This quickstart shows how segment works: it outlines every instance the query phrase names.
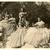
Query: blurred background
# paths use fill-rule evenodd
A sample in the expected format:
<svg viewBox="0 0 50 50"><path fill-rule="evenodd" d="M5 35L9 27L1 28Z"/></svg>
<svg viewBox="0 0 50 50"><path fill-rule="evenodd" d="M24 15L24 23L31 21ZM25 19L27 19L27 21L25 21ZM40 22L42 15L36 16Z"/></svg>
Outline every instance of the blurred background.
<svg viewBox="0 0 50 50"><path fill-rule="evenodd" d="M2 19L6 11L7 11L9 15L10 13L14 15L13 16L16 20L17 25L18 24L19 18L19 13L21 10L22 7L24 11L28 13L27 14L26 17L25 17L27 21L29 21L30 24L28 25L31 26L31 24L37 22L37 18L40 17L40 19L44 21L48 26L49 28L50 26L50 3L48 2L0 2L0 14L2 14Z"/></svg>

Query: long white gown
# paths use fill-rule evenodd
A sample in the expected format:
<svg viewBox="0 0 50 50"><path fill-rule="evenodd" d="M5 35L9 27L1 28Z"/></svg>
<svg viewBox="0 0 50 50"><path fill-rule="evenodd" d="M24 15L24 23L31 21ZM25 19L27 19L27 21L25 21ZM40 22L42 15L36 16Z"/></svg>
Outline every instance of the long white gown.
<svg viewBox="0 0 50 50"><path fill-rule="evenodd" d="M28 48L28 46L26 44L27 44L32 46L34 46L29 48L38 47L38 45L40 45L44 46L42 45L48 43L49 37L49 33L47 28L38 28L38 29L34 27L30 28L29 28L26 35L25 34L24 42L27 43L21 48Z"/></svg>
<svg viewBox="0 0 50 50"><path fill-rule="evenodd" d="M24 28L20 29L22 28L18 28L15 32L11 33L11 34L8 38L8 42L6 44L6 48L13 48L18 47L23 45L24 41L24 37L26 33L26 30Z"/></svg>

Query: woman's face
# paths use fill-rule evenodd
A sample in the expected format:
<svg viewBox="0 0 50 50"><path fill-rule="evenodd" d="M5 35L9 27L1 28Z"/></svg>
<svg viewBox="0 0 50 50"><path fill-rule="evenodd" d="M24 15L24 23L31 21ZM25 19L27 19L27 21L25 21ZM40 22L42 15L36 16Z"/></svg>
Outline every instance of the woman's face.
<svg viewBox="0 0 50 50"><path fill-rule="evenodd" d="M1 26L0 29L0 36L2 36L3 30Z"/></svg>
<svg viewBox="0 0 50 50"><path fill-rule="evenodd" d="M2 33L0 33L0 36L2 36Z"/></svg>
<svg viewBox="0 0 50 50"><path fill-rule="evenodd" d="M6 21L8 18L9 17L5 17Z"/></svg>

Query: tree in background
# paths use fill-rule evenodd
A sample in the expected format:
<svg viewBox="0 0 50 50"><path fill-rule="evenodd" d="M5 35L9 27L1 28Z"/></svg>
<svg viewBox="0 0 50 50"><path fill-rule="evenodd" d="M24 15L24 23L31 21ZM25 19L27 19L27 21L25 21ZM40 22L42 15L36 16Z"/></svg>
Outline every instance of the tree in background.
<svg viewBox="0 0 50 50"><path fill-rule="evenodd" d="M19 12L20 12L21 6L24 9L24 12L27 12L27 15L25 17L27 21L29 21L30 24L29 25L31 26L32 25L32 23L36 23L38 21L38 17L41 18L41 20L43 20L46 24L48 24L48 27L50 25L50 4L46 2L4 2L4 3L0 3L0 6L1 8L0 8L1 12L5 13L5 11L8 11L9 14L11 13L13 14L13 16L16 19L16 23L18 24L19 21ZM2 10L1 9L2 9Z"/></svg>

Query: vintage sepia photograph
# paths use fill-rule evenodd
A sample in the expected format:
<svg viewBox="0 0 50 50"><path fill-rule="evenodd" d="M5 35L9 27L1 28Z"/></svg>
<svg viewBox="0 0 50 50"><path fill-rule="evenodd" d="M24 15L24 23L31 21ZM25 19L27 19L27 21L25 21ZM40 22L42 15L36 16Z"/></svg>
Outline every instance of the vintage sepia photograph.
<svg viewBox="0 0 50 50"><path fill-rule="evenodd" d="M0 2L0 48L50 48L50 2Z"/></svg>

